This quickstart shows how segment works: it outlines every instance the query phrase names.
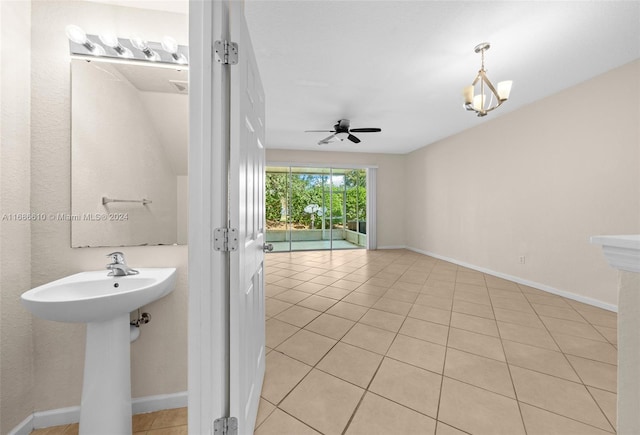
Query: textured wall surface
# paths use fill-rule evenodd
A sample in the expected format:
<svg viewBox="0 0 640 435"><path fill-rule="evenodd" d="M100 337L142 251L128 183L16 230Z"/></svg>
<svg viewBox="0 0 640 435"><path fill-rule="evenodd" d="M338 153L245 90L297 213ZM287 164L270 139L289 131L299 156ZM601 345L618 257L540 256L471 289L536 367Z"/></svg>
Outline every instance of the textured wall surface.
<svg viewBox="0 0 640 435"><path fill-rule="evenodd" d="M407 245L476 266L538 283L613 306L617 304L615 271L608 267L598 247L588 243L591 235L640 234L640 145L639 126L640 61L636 61L545 99L407 155L406 160L406 181L411 193L404 212ZM519 256L525 256L525 263L520 265Z"/></svg>
<svg viewBox="0 0 640 435"><path fill-rule="evenodd" d="M76 24L92 35L108 31L123 36L139 33L151 41L160 41L163 35L171 35L183 46L188 42L188 18L184 15L113 6L89 2L57 1L37 1L32 4L32 103L31 209L42 212L69 214L71 210L70 119L71 112L70 87L70 61L68 45L64 30L67 24ZM144 308L153 315L152 322L143 327L140 338L132 344L132 397L180 392L187 390L187 246L149 247L122 248L130 265L136 267L178 267L178 283L174 293ZM33 319L35 389L34 393L35 411L79 405L81 393L85 330L85 326ZM105 269L106 254L113 248L71 248L70 222L48 221L32 224L32 285L39 285L79 271Z"/></svg>
<svg viewBox="0 0 640 435"><path fill-rule="evenodd" d="M25 220L15 220L17 214L30 212L30 178L29 164L30 154L30 82L29 78L30 62L30 20L31 6L29 2L15 1L1 1L0 6L0 217L0 306L0 433L5 434L31 414L33 407L33 351L31 315L23 309L20 303L20 294L28 290L31 283L31 267L30 222Z"/></svg>

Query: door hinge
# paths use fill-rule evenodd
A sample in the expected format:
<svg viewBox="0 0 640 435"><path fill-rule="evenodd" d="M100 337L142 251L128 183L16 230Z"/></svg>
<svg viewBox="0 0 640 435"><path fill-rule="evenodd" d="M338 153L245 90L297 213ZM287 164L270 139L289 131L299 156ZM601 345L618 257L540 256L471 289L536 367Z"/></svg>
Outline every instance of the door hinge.
<svg viewBox="0 0 640 435"><path fill-rule="evenodd" d="M214 42L214 47L216 58L218 62L223 64L234 65L238 63L238 43L230 42L226 40L219 40Z"/></svg>
<svg viewBox="0 0 640 435"><path fill-rule="evenodd" d="M214 239L213 244L214 250L219 251L223 251L227 252L232 251L236 251L238 248L238 230L234 228L216 228L214 231Z"/></svg>
<svg viewBox="0 0 640 435"><path fill-rule="evenodd" d="M238 423L237 418L233 417L227 418L219 418L214 421L214 428L213 435L237 435L238 431Z"/></svg>

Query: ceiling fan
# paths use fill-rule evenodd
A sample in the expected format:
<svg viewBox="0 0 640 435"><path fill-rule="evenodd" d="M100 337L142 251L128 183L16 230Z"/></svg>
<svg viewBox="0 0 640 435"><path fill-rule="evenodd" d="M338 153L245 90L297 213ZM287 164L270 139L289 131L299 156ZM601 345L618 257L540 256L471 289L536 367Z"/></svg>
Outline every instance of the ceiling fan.
<svg viewBox="0 0 640 435"><path fill-rule="evenodd" d="M325 145L331 142L342 141L346 138L355 143L359 143L362 141L350 133L360 133L381 132L381 128L360 128L350 129L350 120L346 119L341 119L334 126L334 130L308 130L304 132L328 132L333 134L319 141L317 145Z"/></svg>

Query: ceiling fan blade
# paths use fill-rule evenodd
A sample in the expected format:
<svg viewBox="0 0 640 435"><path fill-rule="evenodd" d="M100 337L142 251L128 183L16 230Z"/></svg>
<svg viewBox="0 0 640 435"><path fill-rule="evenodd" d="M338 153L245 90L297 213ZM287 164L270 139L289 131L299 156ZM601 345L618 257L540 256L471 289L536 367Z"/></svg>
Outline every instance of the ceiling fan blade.
<svg viewBox="0 0 640 435"><path fill-rule="evenodd" d="M333 134L323 139L318 142L318 145L325 145L331 143L329 142L334 142L338 140L335 134Z"/></svg>
<svg viewBox="0 0 640 435"><path fill-rule="evenodd" d="M381 129L379 128L357 128L349 130L352 132L366 132L364 133L371 132L381 132Z"/></svg>
<svg viewBox="0 0 640 435"><path fill-rule="evenodd" d="M362 141L356 137L350 134L349 133L348 138L349 140L355 143L359 143Z"/></svg>
<svg viewBox="0 0 640 435"><path fill-rule="evenodd" d="M336 131L334 130L306 130L303 132L323 132L327 133L325 132L333 133Z"/></svg>

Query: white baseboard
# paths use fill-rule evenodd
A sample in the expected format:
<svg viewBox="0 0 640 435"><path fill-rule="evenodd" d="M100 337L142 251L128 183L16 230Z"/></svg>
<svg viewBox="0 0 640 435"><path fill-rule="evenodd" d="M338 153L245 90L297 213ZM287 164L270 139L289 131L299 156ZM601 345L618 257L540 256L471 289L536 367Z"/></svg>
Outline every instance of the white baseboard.
<svg viewBox="0 0 640 435"><path fill-rule="evenodd" d="M37 411L30 415L11 431L10 430L9 435L27 435L34 429L70 424L79 422L80 410L79 406L72 407L62 408L44 411ZM188 402L188 393L186 392L140 397L132 399L132 414L147 413L167 409L186 407Z"/></svg>
<svg viewBox="0 0 640 435"><path fill-rule="evenodd" d="M388 245L386 246L378 246L377 249L382 250L402 249L410 249L405 245Z"/></svg>
<svg viewBox="0 0 640 435"><path fill-rule="evenodd" d="M429 256L455 264L484 273L490 275L508 280L560 296L603 309L614 312L618 311L617 305L610 304L605 302L563 290L560 290L550 286L514 276L495 271L447 257L431 252L422 250L408 246L406 249Z"/></svg>

